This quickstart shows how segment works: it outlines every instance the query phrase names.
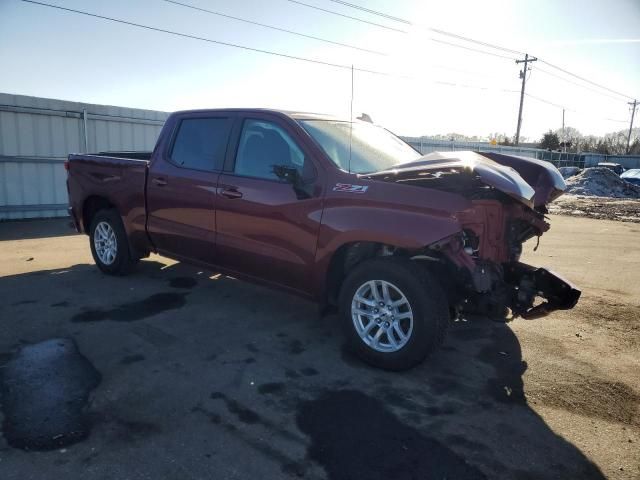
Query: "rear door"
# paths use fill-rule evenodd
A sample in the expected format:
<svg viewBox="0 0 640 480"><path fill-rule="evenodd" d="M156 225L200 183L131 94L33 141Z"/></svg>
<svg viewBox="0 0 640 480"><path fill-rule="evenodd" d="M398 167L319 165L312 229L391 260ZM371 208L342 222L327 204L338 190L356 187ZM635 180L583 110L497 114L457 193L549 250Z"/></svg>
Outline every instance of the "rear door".
<svg viewBox="0 0 640 480"><path fill-rule="evenodd" d="M264 114L255 114L238 122L234 137L234 150L230 152L225 170L220 176L217 192L217 233L218 263L228 269L307 293L310 285L310 270L314 264L318 232L321 219L323 191L321 174L299 131L284 120L274 115ZM305 193L295 191L292 185L278 178L273 171L274 164L295 168L303 179Z"/></svg>
<svg viewBox="0 0 640 480"><path fill-rule="evenodd" d="M219 175L222 169L234 116L222 114L193 113L177 118L171 140L163 150L158 152L150 168L147 189L148 231L153 242L158 251L167 255L211 264L215 264L215 216L216 198L215 191Z"/></svg>

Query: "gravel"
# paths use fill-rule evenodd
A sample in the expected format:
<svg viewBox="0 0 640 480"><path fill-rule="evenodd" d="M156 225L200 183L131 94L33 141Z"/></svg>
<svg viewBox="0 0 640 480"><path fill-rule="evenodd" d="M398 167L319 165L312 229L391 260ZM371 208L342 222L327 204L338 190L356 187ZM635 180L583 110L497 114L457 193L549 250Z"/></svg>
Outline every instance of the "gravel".
<svg viewBox="0 0 640 480"><path fill-rule="evenodd" d="M549 209L550 213L572 216L579 216L591 218L613 220L636 223L640 223L640 199L632 199L576 195L564 194L549 205Z"/></svg>

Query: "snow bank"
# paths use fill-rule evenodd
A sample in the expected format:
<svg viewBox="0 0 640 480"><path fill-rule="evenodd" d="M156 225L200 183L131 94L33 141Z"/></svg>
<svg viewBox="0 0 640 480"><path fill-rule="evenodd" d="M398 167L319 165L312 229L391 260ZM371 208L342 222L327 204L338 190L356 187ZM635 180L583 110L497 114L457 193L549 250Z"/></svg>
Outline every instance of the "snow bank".
<svg viewBox="0 0 640 480"><path fill-rule="evenodd" d="M587 168L580 172L572 176L566 180L567 188L566 193L578 195L608 197L619 198L640 198L640 187L626 182L615 173L607 168L601 167Z"/></svg>
<svg viewBox="0 0 640 480"><path fill-rule="evenodd" d="M559 167L558 169L565 180L575 175L579 172L580 172L580 167L571 166L569 167Z"/></svg>

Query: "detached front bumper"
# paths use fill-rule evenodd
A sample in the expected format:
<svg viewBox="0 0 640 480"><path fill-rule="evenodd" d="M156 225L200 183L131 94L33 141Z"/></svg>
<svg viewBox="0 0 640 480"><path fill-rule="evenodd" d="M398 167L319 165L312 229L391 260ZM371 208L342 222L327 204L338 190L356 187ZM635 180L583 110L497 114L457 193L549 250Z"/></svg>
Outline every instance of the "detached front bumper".
<svg viewBox="0 0 640 480"><path fill-rule="evenodd" d="M581 292L575 285L558 275L544 268L539 268L518 262L514 262L505 265L504 272L504 281L513 288L510 308L514 314L527 319L533 319L542 317L556 310L567 310L573 308L580 298Z"/></svg>

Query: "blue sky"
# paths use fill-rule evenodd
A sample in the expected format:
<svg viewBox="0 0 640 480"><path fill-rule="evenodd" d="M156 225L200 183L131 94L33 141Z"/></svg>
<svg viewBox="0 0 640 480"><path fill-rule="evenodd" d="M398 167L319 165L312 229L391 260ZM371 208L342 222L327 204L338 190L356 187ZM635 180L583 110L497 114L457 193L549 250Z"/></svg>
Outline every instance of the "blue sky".
<svg viewBox="0 0 640 480"><path fill-rule="evenodd" d="M483 137L493 132L515 133L520 83L515 61L454 48L432 40L456 41L427 30L431 27L523 51L630 96L640 97L640 1L631 0L412 1L351 0L360 5L411 20L412 26L387 20L325 0L303 0L307 3L407 31L400 33L332 15L283 0L179 0L200 7L385 53L378 55L306 39L187 9L161 0L106 1L44 0L50 3L207 38L394 74L390 77L355 72L354 113L367 112L377 122L400 134L413 135L455 132ZM270 107L323 112L349 117L351 88L351 71L315 65L148 31L12 0L0 0L0 91L96 103L172 111L178 109L235 106ZM543 70L576 81L540 62L534 64L527 88L529 94L567 108L566 123L586 133L598 134L628 128L629 108L624 98L596 89L600 94L549 75ZM526 98L522 135L537 139L545 130L561 126L562 108Z"/></svg>

